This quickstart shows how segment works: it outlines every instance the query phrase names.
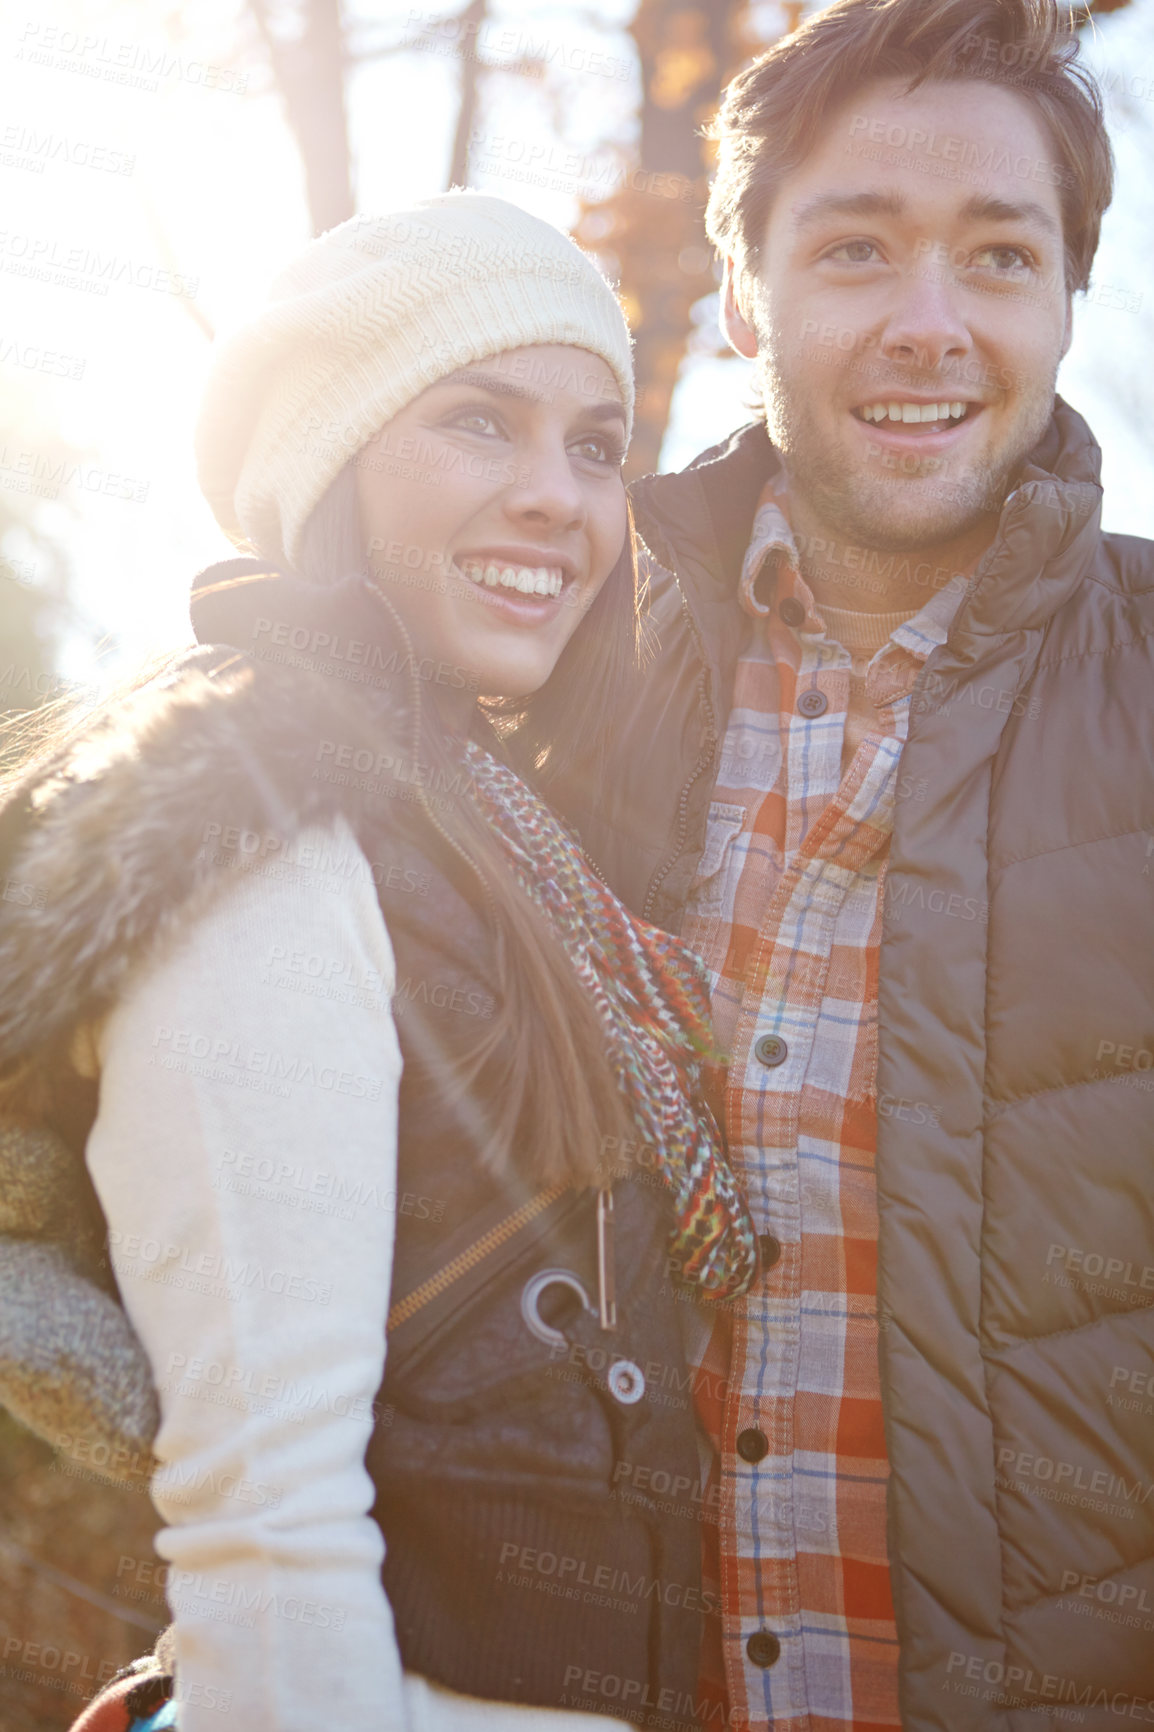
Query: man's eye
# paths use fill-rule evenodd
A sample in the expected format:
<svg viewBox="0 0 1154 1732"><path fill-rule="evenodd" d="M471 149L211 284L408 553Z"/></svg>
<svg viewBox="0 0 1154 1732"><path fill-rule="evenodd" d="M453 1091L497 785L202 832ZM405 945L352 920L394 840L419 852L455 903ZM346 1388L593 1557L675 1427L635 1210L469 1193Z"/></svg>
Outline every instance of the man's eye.
<svg viewBox="0 0 1154 1732"><path fill-rule="evenodd" d="M988 268L1000 274L1008 274L1015 271L1025 271L1033 266L1033 257L1024 249L1016 246L1002 245L985 247L974 255L975 263L981 268Z"/></svg>
<svg viewBox="0 0 1154 1732"><path fill-rule="evenodd" d="M825 257L845 262L860 263L874 262L871 255L877 256L877 249L874 243L864 240L852 240L841 244L829 252Z"/></svg>

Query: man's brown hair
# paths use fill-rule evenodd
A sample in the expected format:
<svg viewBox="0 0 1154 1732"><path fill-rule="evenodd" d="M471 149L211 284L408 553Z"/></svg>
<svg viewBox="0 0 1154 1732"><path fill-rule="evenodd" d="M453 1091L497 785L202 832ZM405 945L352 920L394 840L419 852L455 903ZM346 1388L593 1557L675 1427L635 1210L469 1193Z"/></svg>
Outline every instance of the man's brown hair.
<svg viewBox="0 0 1154 1732"><path fill-rule="evenodd" d="M756 273L770 209L781 180L807 158L825 121L858 89L880 79L901 78L909 91L930 80L980 79L1018 93L1034 107L1048 134L1054 154L1063 218L1066 280L1069 289L1087 288L1103 215L1113 193L1113 163L1098 90L1091 74L1077 61L1078 41L1071 16L1060 11L1056 0L835 0L732 79L709 133L719 145L719 163L706 214L707 233L720 252L734 257L740 276Z"/></svg>

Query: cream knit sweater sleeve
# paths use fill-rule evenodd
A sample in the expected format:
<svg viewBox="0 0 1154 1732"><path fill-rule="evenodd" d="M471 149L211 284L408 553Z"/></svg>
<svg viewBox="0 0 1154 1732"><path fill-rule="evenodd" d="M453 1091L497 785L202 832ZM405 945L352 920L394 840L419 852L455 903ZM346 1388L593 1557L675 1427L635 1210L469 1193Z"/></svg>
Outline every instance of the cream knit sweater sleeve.
<svg viewBox="0 0 1154 1732"><path fill-rule="evenodd" d="M304 833L295 852L318 866L238 870L170 945L144 963L99 1031L100 1103L86 1158L109 1224L112 1255L125 1307L150 1359L162 1406L152 1498L167 1525L158 1537L176 1632L180 1732L516 1732L547 1724L553 1732L618 1725L601 1717L475 1701L402 1673L390 1609L380 1581L383 1541L370 1513L374 1490L364 1462L383 1365L395 1222L397 1098L401 1061L390 1008L395 962L367 863L347 826Z"/></svg>
<svg viewBox="0 0 1154 1732"><path fill-rule="evenodd" d="M141 967L100 1031L100 1108L86 1148L88 1165L109 1224L113 1262L126 1309L150 1359L162 1406L152 1498L166 1524L156 1544L169 1565L167 1592L175 1627L182 1732L312 1732L327 1725L348 1732L407 1732L393 1619L379 1578L384 1542L370 1514L374 1491L364 1461L383 1364L394 1227L397 1092L401 1063L389 1002L394 983L393 956L367 864L347 828L303 835L298 856L312 844L321 870L238 871L170 946Z"/></svg>

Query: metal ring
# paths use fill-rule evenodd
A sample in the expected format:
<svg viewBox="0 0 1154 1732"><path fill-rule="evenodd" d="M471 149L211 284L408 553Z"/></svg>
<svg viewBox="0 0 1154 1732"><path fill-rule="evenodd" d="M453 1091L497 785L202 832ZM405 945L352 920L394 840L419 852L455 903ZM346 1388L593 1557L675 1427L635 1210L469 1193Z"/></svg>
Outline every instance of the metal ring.
<svg viewBox="0 0 1154 1732"><path fill-rule="evenodd" d="M610 1368L607 1375L607 1386L611 1395L622 1405L632 1405L641 1399L645 1393L646 1383L642 1369L634 1362L627 1359L618 1359Z"/></svg>
<svg viewBox="0 0 1154 1732"><path fill-rule="evenodd" d="M557 1284L567 1287L578 1295L584 1308L595 1315L597 1310L591 1303L582 1282L570 1271L558 1267L538 1272L526 1282L521 1295L521 1312L526 1325L534 1336L550 1347L568 1347L567 1339L562 1332L545 1322L539 1315L538 1304L541 1296L549 1286Z"/></svg>

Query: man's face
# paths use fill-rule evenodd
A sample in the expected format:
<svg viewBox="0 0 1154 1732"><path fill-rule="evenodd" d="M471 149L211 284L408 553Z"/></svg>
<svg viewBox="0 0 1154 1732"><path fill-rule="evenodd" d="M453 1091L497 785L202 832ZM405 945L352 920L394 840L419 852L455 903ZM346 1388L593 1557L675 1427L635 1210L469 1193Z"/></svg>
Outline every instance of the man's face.
<svg viewBox="0 0 1154 1732"><path fill-rule="evenodd" d="M1050 420L1058 365L1069 343L1070 297L1064 282L1059 165L1035 111L1017 94L972 80L925 85L906 96L897 80L867 86L834 115L808 159L779 187L770 213L757 277L738 287L728 272L722 326L738 351L760 358L769 434L783 455L792 487L813 516L848 542L903 552L963 539L997 514L1019 466Z"/></svg>

